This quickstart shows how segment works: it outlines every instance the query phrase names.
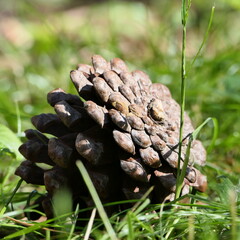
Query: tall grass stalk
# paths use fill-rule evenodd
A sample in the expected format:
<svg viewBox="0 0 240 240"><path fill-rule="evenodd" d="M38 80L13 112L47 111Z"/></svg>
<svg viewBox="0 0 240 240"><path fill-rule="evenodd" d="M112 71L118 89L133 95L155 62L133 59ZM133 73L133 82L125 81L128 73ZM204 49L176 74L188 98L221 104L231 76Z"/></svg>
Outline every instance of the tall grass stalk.
<svg viewBox="0 0 240 240"><path fill-rule="evenodd" d="M180 115L180 121L179 142L179 148L178 161L177 178L176 191L175 195L175 199L179 198L181 190L182 184L180 180L180 172L181 174L180 167L181 160L182 144L183 133L184 119L185 104L186 90L186 26L188 17L188 13L191 5L191 0L189 0L186 4L186 0L182 0L182 7L181 16L183 29L182 30L182 49L181 76L181 93L180 108L181 106Z"/></svg>
<svg viewBox="0 0 240 240"><path fill-rule="evenodd" d="M182 27L183 25L182 34L182 51L181 74L181 97L180 108L181 106L180 115L180 119L179 142L178 166L177 173L177 181L176 185L175 200L179 198L181 191L182 185L185 175L189 159L191 144L192 141L195 140L198 134L201 129L209 120L213 120L214 129L214 133L212 141L208 149L212 149L216 139L218 130L217 125L217 120L214 118L209 118L202 123L192 134L189 138L189 142L186 155L182 169L180 169L181 160L182 144L183 139L184 115L185 110L186 88L186 82L187 76L199 55L203 47L207 40L212 23L214 14L215 6L212 7L210 18L208 24L207 30L198 51L190 65L187 73L186 70L186 38L187 32L186 28L188 17L189 10L191 6L191 0L185 1L187 0L182 0Z"/></svg>

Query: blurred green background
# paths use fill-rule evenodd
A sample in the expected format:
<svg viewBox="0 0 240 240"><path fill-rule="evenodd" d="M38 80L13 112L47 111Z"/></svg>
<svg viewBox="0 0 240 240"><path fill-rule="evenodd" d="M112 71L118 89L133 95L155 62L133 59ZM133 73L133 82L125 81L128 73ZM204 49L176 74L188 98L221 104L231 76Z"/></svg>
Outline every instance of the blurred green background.
<svg viewBox="0 0 240 240"><path fill-rule="evenodd" d="M109 60L114 57L119 57L125 60L131 69L140 69L146 71L154 82L161 82L169 87L175 99L179 102L180 96L181 40L181 1L174 0L118 1L79 1L55 0L51 1L43 0L9 0L0 2L0 122L22 137L24 130L32 127L30 119L33 115L43 112L53 112L52 108L47 104L46 94L54 88L60 87L69 92L76 93L69 79L69 72L79 63L90 63L92 54L100 54ZM208 116L217 118L219 126L219 131L215 146L208 154L208 163L205 171L210 179L223 172L230 174L233 178L238 179L240 171L240 32L240 0L214 0L207 1L193 0L188 22L187 37L187 69L196 54L202 42L207 28L212 6L215 5L215 12L212 27L206 44L188 76L187 82L186 109L192 119L194 126L199 126ZM209 124L200 134L200 138L207 148L212 140L213 125Z"/></svg>

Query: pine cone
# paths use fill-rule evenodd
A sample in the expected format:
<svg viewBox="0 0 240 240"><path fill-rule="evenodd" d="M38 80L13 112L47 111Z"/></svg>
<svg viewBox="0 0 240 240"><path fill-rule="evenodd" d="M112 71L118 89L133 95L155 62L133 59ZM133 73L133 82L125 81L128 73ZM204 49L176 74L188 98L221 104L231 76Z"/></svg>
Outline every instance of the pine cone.
<svg viewBox="0 0 240 240"><path fill-rule="evenodd" d="M76 70L71 71L70 76L81 98L75 95L65 93L61 88L51 91L47 96L47 100L57 114L41 114L33 117L32 122L37 130L26 130L26 136L28 141L20 146L19 150L26 159L16 170L16 174L28 183L45 185L47 192L46 203L42 205L50 218L49 201L58 189L65 185L71 189L74 205L83 201L87 207L92 205L92 200L75 164L77 159L81 159L86 167L100 197L103 202L107 202L128 199L140 199L150 186L155 185L154 190L150 197L153 203L158 203L173 199L176 186L176 173L178 165L178 148L180 107L172 97L168 88L160 83L152 84L148 76L142 71L129 72L125 63L120 59L116 58L108 62L98 54L92 57L92 66L79 64ZM201 141L195 140L192 144L189 164L182 189L182 195L189 193L189 186L201 191L205 191L207 184L206 177L193 167L194 164L204 165L206 158L206 153ZM189 135L194 130L189 118L185 113L184 137L180 168L185 158ZM50 170L45 170L36 165L36 163L44 163L51 166ZM53 134L53 138L46 137L44 133Z"/></svg>

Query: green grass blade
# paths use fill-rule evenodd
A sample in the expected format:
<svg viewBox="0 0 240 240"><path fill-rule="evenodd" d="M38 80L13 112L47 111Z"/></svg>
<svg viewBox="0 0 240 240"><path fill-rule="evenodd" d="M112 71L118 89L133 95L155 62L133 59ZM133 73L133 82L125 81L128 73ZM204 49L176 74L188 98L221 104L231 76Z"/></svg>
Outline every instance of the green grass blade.
<svg viewBox="0 0 240 240"><path fill-rule="evenodd" d="M143 211L144 208L145 210L146 206L148 206L150 203L150 199L148 198L135 210L134 214L136 215Z"/></svg>
<svg viewBox="0 0 240 240"><path fill-rule="evenodd" d="M194 215L190 215L188 218L188 240L194 240L195 238L195 229L194 222L195 220Z"/></svg>
<svg viewBox="0 0 240 240"><path fill-rule="evenodd" d="M46 240L51 240L51 234L49 230L46 230L46 235L45 233L46 236Z"/></svg>
<svg viewBox="0 0 240 240"><path fill-rule="evenodd" d="M1 124L0 125L0 146L3 146L7 148L12 152L15 154L17 159L22 159L22 155L19 153L18 148L21 144L21 142L18 137L17 137L15 133L14 133L7 127Z"/></svg>
<svg viewBox="0 0 240 240"><path fill-rule="evenodd" d="M212 118L207 118L201 125L196 128L190 136L189 139L189 141L186 152L186 157L185 157L183 166L178 177L176 186L176 190L175 199L178 199L180 195L182 186L184 179L189 161L190 154L191 144L194 139L195 141L197 137L202 128L210 121L212 120L215 125L215 120ZM216 137L215 135L214 137ZM215 134L216 136L216 133ZM214 145L214 142L213 143Z"/></svg>
<svg viewBox="0 0 240 240"><path fill-rule="evenodd" d="M79 204L78 204L74 213L72 226L71 227L68 238L67 240L71 240L72 237L76 226L78 213L79 209Z"/></svg>
<svg viewBox="0 0 240 240"><path fill-rule="evenodd" d="M186 152L186 157L185 157L183 166L180 172L180 174L178 178L179 178L177 182L176 189L176 195L175 193L176 199L179 198L181 192L182 186L184 179L184 178L186 174L187 168L189 161L190 152L191 146L192 140L193 142L192 136L190 136L189 141Z"/></svg>
<svg viewBox="0 0 240 240"><path fill-rule="evenodd" d="M175 200L179 197L178 193L180 193L180 189L178 189L180 186L180 166L181 161L182 141L183 136L184 116L185 108L186 88L186 25L187 21L188 13L191 3L191 1L188 2L188 6L186 10L186 1L182 0L182 47L181 76L181 92L180 111L180 120L179 139L179 146L178 159L177 178Z"/></svg>
<svg viewBox="0 0 240 240"><path fill-rule="evenodd" d="M197 137L202 128L210 121L213 119L209 117L210 118L208 118L199 126L195 129L191 135L192 135L192 139L195 140Z"/></svg>
<svg viewBox="0 0 240 240"><path fill-rule="evenodd" d="M182 16L182 52L181 75L181 96L180 109L181 107L180 115L180 119L179 142L178 162L177 177L177 181L176 186L175 199L179 198L181 190L182 185L186 171L189 160L190 150L191 143L190 142L187 150L187 154L182 170L180 168L183 135L184 117L185 106L186 92L186 80L187 76L186 71L186 27L188 16L189 11L191 4L191 0L188 0L188 4L186 8L186 0L182 0L182 6L181 10ZM204 45L207 39L212 23L214 12L215 7L213 7L208 25L208 28L205 35L202 43L190 67L193 65L200 53L202 48ZM191 141L195 139L202 127L201 125L200 127L193 132L191 136L192 140ZM215 130L214 135L210 146L213 147L216 137L217 132ZM203 127L208 121L207 119L203 124ZM216 121L214 121L214 124L216 124Z"/></svg>
<svg viewBox="0 0 240 240"><path fill-rule="evenodd" d="M232 190L229 190L228 194L229 198L230 207L231 223L231 240L237 240L239 239L237 235L238 235L237 230L238 226L237 225L238 218L237 220L237 210L236 201L237 195L236 197L236 192Z"/></svg>
<svg viewBox="0 0 240 240"><path fill-rule="evenodd" d="M22 132L21 127L22 123L21 125L21 120L19 106L18 102L16 100L15 104L16 108L17 124L17 135L20 136Z"/></svg>
<svg viewBox="0 0 240 240"><path fill-rule="evenodd" d="M144 194L141 198L140 200L139 198L139 202L138 200L135 205L131 208L131 211L134 212L141 204L149 195L153 190L154 188L154 186L151 186Z"/></svg>
<svg viewBox="0 0 240 240"><path fill-rule="evenodd" d="M209 33L212 25L214 15L215 7L216 6L213 6L211 12L208 24L207 30L205 34L202 42L199 48L197 53L191 63L188 70L187 75L188 75L192 68L196 60L199 56L203 47L205 44L208 38Z"/></svg>
<svg viewBox="0 0 240 240"><path fill-rule="evenodd" d="M94 221L96 214L96 209L95 207L92 211L88 224L86 232L84 236L84 240L88 240L91 232Z"/></svg>
<svg viewBox="0 0 240 240"><path fill-rule="evenodd" d="M211 152L215 145L215 143L219 133L218 120L215 118L211 118L213 123L213 134L211 142L207 149L208 154L210 152Z"/></svg>
<svg viewBox="0 0 240 240"><path fill-rule="evenodd" d="M168 239L172 233L174 229L174 227L180 220L180 218L175 218L173 222L173 226L171 227L170 228L165 237L165 239Z"/></svg>
<svg viewBox="0 0 240 240"><path fill-rule="evenodd" d="M70 190L67 187L63 186L61 188L54 192L52 199L52 203L54 212L54 216L60 221L62 216L66 215L68 213L72 212L72 194Z"/></svg>
<svg viewBox="0 0 240 240"><path fill-rule="evenodd" d="M114 230L112 226L106 213L99 197L93 184L85 167L81 161L79 159L76 163L77 166L85 182L92 197L98 211L101 218L108 233L110 238L113 240L117 240L118 239Z"/></svg>
<svg viewBox="0 0 240 240"><path fill-rule="evenodd" d="M11 195L11 196L5 205L5 207L6 209L11 202L14 196L20 187L23 181L23 179L20 179L17 184Z"/></svg>
<svg viewBox="0 0 240 240"><path fill-rule="evenodd" d="M49 227L48 223L53 221L53 219L52 219L39 223L37 223L32 226L28 227L14 233L7 236L3 238L4 240L7 239L12 239L20 236L25 235L29 233L33 232L37 230L47 226L48 227Z"/></svg>
<svg viewBox="0 0 240 240"><path fill-rule="evenodd" d="M35 190L33 190L29 195L27 199L26 206L26 208L30 207L30 203L32 198L37 194L39 193ZM26 212L27 218L28 219L30 219L30 212Z"/></svg>
<svg viewBox="0 0 240 240"><path fill-rule="evenodd" d="M159 221L160 235L160 239L163 240L164 238L164 234L163 221L164 223L163 218L163 214L165 203L165 199L164 202L161 204L159 214Z"/></svg>
<svg viewBox="0 0 240 240"><path fill-rule="evenodd" d="M139 211L140 212L139 210L142 202L144 202L145 199L146 201L146 199L153 190L154 188L154 186L151 186L141 198L141 199L138 200L131 209L130 211L135 213L136 215ZM117 231L119 231L125 226L127 215L124 217L123 218L119 224L118 223ZM136 212L137 210L137 213Z"/></svg>
<svg viewBox="0 0 240 240"><path fill-rule="evenodd" d="M133 222L132 219L132 212L128 212L127 215L127 219L128 231L128 235L127 239L129 240L133 240L134 238Z"/></svg>

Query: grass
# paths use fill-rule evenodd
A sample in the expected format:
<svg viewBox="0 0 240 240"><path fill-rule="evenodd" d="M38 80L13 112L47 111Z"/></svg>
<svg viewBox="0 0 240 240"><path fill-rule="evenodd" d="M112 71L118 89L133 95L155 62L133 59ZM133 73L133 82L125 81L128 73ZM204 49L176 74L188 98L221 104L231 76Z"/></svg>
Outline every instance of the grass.
<svg viewBox="0 0 240 240"><path fill-rule="evenodd" d="M80 207L55 219L34 223L23 219L25 213L36 211L28 207L24 209L35 186L30 186L23 182L14 196L14 190L20 179L13 174L22 159L17 150L20 142L24 141L23 130L31 128L30 117L38 113L51 111L46 101L46 93L58 86L70 92L75 93L69 79L69 72L78 63L83 62L87 63L93 53L98 53L109 59L116 56L125 59L129 64L131 69L144 69L154 82L162 82L169 87L175 99L181 102L180 84L181 66L181 4L176 1L151 1L148 6L137 2L112 1L73 8L74 4L59 0L53 4L47 1L9 1L0 4L1 11L0 16L5 24L0 24L0 80L1 84L0 93L0 216L0 237L8 239L87 239L89 232L92 239L111 239L103 224L106 222L93 213L91 219L85 219L89 224L81 228L75 225L77 212L85 210ZM192 204L177 202L160 205L150 205L146 195L133 209L111 217L108 221L118 239L239 239L240 235L239 224L240 220L239 189L240 159L239 145L240 137L240 99L239 95L240 87L240 48L238 24L240 6L238 2L221 0L215 2L215 15L212 21L212 28L208 30L209 18L213 1L206 3L192 0L192 6L188 17L186 41L186 65L187 73L185 109L190 115L194 125L198 126L209 117L216 118L219 126L214 148L211 144L213 133L213 125L210 121L200 132L199 136L207 149L209 146L207 165L201 170L208 176L209 188L205 194L189 195ZM44 189L37 187L38 195L44 193ZM209 40L204 39L207 30ZM204 40L200 53L197 52ZM194 59L191 71L188 69ZM193 59L197 53L199 58Z"/></svg>
<svg viewBox="0 0 240 240"><path fill-rule="evenodd" d="M186 1L184 0L182 2L181 12L182 26L182 48L181 69L181 86L180 111L180 120L179 141L179 149L178 160L177 179L175 196L175 200L179 198L182 187L183 181L184 178L179 176L185 176L186 170L187 164L188 166L188 160L186 155L186 157L184 166L181 171L180 169L180 165L182 149L183 134L184 120L185 107L186 97L186 46L186 42L187 22L189 11L191 4L191 0ZM189 143L189 148L190 150L191 141Z"/></svg>

